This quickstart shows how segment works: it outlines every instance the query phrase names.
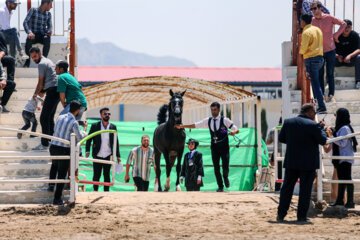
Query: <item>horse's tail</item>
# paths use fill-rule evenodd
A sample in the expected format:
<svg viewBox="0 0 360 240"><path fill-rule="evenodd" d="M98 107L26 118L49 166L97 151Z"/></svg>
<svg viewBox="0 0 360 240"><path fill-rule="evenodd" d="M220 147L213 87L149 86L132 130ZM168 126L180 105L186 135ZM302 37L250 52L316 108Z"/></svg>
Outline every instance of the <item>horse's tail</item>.
<svg viewBox="0 0 360 240"><path fill-rule="evenodd" d="M167 118L168 106L169 105L165 104L159 109L159 112L157 116L158 124L159 125L165 122L166 122Z"/></svg>

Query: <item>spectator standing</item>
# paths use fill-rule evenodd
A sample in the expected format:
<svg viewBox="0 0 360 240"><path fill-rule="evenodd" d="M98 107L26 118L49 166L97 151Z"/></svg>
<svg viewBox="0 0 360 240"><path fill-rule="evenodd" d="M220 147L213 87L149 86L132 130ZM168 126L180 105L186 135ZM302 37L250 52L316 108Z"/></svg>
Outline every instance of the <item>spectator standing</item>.
<svg viewBox="0 0 360 240"><path fill-rule="evenodd" d="M71 133L75 133L77 142L86 136L87 122L85 122L84 127L84 131L80 130L79 125L75 118L80 111L81 103L77 101L72 101L70 104L70 110L68 114L61 115L57 118L55 127L54 136L55 137L71 141L70 140ZM50 152L50 156L70 156L70 148L69 144L65 144L54 140L51 141ZM70 163L71 162L67 159L63 160L53 160L53 165L56 164L56 170L57 179L65 179ZM64 187L64 183L57 183L53 202L54 205L63 205L62 192ZM54 180L55 178L49 178Z"/></svg>
<svg viewBox="0 0 360 240"><path fill-rule="evenodd" d="M326 106L323 97L323 91L320 86L319 77L319 72L322 67L324 62L323 55L323 35L320 29L316 27L311 24L312 20L312 16L308 14L302 14L301 19L301 27L303 28L301 45L299 53L302 54L305 61L306 71L310 76L312 88L314 96L317 101L318 105L317 111L322 112L326 112Z"/></svg>
<svg viewBox="0 0 360 240"><path fill-rule="evenodd" d="M42 129L42 134L53 135L54 129L54 118L59 101L59 94L57 91L57 79L55 70L55 66L51 60L43 56L39 48L35 47L30 50L30 56L35 63L38 64L39 76L38 81L33 97L34 101L41 92L46 92L46 95L40 117L40 122ZM41 144L32 150L44 150L48 149L49 144L49 140L45 138L41 138Z"/></svg>
<svg viewBox="0 0 360 240"><path fill-rule="evenodd" d="M356 88L360 90L360 38L358 33L352 30L352 22L346 19L344 21L347 25L343 33L339 38L339 42L334 44L336 44L336 56L337 60L336 62L336 66L344 66L351 67L355 66L355 74Z"/></svg>
<svg viewBox="0 0 360 240"><path fill-rule="evenodd" d="M41 5L37 8L30 8L23 23L24 29L27 35L25 46L25 51L27 55L30 55L30 50L33 44L38 43L43 44L43 54L46 58L50 50L52 29L52 20L51 13L49 12L52 7L53 0L41 0ZM25 61L24 67L29 67L30 63L30 59Z"/></svg>
<svg viewBox="0 0 360 240"><path fill-rule="evenodd" d="M85 97L83 93L81 84L77 81L75 77L71 75L68 71L69 64L65 61L59 61L56 65L55 71L58 76L58 81L57 92L59 92L60 99L62 106L63 104L64 110L59 115L65 114L69 112L69 103L74 100L78 101L82 104L80 112L76 117L77 120L81 120L83 114L87 108L87 102Z"/></svg>
<svg viewBox="0 0 360 240"><path fill-rule="evenodd" d="M200 191L200 187L202 187L203 183L202 179L204 176L203 164L202 157L202 153L201 153L196 150L199 144L199 142L194 139L189 139L187 143L190 151L186 154L185 154L183 163L181 171L181 176L180 180L182 184L185 177L185 186L188 192L189 191Z"/></svg>
<svg viewBox="0 0 360 240"><path fill-rule="evenodd" d="M128 157L126 165L126 169L125 182L128 182L130 178L129 173L130 166L133 161L132 174L133 180L137 188L137 191L148 191L150 175L151 171L151 166L154 166L154 151L149 145L150 139L148 135L144 135L141 139L141 146L136 147L132 149ZM154 169L155 172L155 166Z"/></svg>
<svg viewBox="0 0 360 240"><path fill-rule="evenodd" d="M8 44L10 45L10 55L15 58L16 54L16 47L19 52L19 55L23 58L21 59L25 60L29 58L27 55L25 55L20 43L19 36L18 32L16 28L11 28L10 23L11 17L16 9L18 4L20 4L20 1L16 0L6 0L5 3L5 7L2 9L0 9L0 30L4 35Z"/></svg>
<svg viewBox="0 0 360 240"><path fill-rule="evenodd" d="M229 163L230 159L228 134L233 136L239 132L238 128L235 126L231 120L227 118L220 115L220 104L217 102L215 102L210 105L212 117L204 119L194 124L186 125L178 125L175 127L179 129L184 128L208 128L210 132L211 138L211 151L215 174L218 186L217 192L223 192L224 184L226 188L230 188L230 182L228 178L229 172ZM222 162L223 173L224 183L222 177L220 171L220 157ZM228 129L231 129L232 131L228 133Z"/></svg>
<svg viewBox="0 0 360 240"><path fill-rule="evenodd" d="M88 158L90 155L90 146L93 141L92 153L92 157L95 159L105 160L110 161L110 157L114 154L113 152L114 134L110 133L103 133L92 138L86 142L86 157ZM95 132L102 130L117 130L116 125L109 123L111 113L109 112L109 108L104 108L100 109L100 114L102 120L96 123L92 124L89 135ZM102 172L104 176L104 182L110 182L110 173L111 165L109 164L95 163L94 161L93 166L94 173L93 177L93 181L98 182L100 179ZM118 138L117 141L117 148L115 149L118 163L121 161L120 156L120 152ZM109 186L104 186L104 191L109 191ZM98 191L98 185L94 185L94 191Z"/></svg>
<svg viewBox="0 0 360 240"><path fill-rule="evenodd" d="M335 137L345 136L349 134L354 133L354 131L350 123L350 114L348 110L344 108L337 109L336 116ZM333 156L354 156L358 143L355 137L346 139L340 140L333 143ZM347 190L347 202L345 205L346 208L354 208L354 184L338 184L338 192L337 199L335 205L344 205L344 198L345 190ZM354 163L354 160L337 160L334 164L337 170L338 178L340 180L352 180L351 173L352 164Z"/></svg>
<svg viewBox="0 0 360 240"><path fill-rule="evenodd" d="M22 112L22 116L25 123L25 125L20 129L22 130L26 130L30 128L32 122L32 126L31 130L32 132L36 132L37 127L38 123L36 119L35 112L37 109L40 110L40 107L38 107L38 103L41 102L43 105L44 99L43 101L44 93L45 92L40 92L40 95L36 97L36 100L33 99L33 97L30 98L25 106L23 111ZM22 134L18 132L17 136L18 140L22 138ZM30 138L34 137L36 136L31 135Z"/></svg>
<svg viewBox="0 0 360 240"><path fill-rule="evenodd" d="M339 42L338 38L346 28L346 23L343 21L328 14L324 14L322 11L322 3L319 1L315 1L310 4L312 12L314 16L312 23L312 25L320 28L323 34L323 55L325 63L320 70L319 77L320 84L323 95L325 93L324 76L324 68L326 63L326 74L327 80L329 87L329 92L327 100L330 102L335 102L334 94L335 94L334 70L336 62L335 42ZM340 25L339 29L335 34L333 33L334 25Z"/></svg>
<svg viewBox="0 0 360 240"><path fill-rule="evenodd" d="M327 138L323 126L326 124L322 121L320 124L315 122L315 117L316 113L313 104L304 104L301 109L301 113L299 116L285 120L279 135L279 141L287 145L284 162L285 174L284 182L280 192L280 200L278 210L277 221L283 222L288 210L292 198L294 187L298 179L300 178L300 190L297 214L297 221L307 221L306 217L310 202L312 185L315 178L316 169L319 169L320 164L319 157L319 145L325 145Z"/></svg>
<svg viewBox="0 0 360 240"><path fill-rule="evenodd" d="M5 107L15 89L16 84L15 84L14 80L15 70L15 60L13 57L7 56L7 46L6 41L4 35L0 31L0 89L4 90L3 91L3 94L1 98L0 105L0 113L9 113L9 110ZM6 75L3 66L7 67L7 77Z"/></svg>

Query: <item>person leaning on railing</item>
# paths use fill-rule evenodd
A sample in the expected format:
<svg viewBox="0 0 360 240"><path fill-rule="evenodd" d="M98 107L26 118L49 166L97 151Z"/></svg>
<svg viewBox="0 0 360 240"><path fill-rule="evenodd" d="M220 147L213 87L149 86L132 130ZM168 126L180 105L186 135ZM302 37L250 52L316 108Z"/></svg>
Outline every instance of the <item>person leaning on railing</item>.
<svg viewBox="0 0 360 240"><path fill-rule="evenodd" d="M87 123L85 120L84 124L84 131L80 130L76 117L80 113L81 103L75 100L70 103L70 109L69 113L59 116L56 121L54 135L52 136L70 141L70 137L72 133L75 133L77 142L86 137ZM50 172L50 179L55 179L57 174L57 179L65 179L70 164L70 160L53 160ZM50 155L55 156L70 156L70 148L69 144L65 144L52 139L50 149ZM55 205L63 205L62 192L64 187L64 183L57 183L53 203ZM49 185L49 190L53 190L52 185Z"/></svg>
<svg viewBox="0 0 360 240"><path fill-rule="evenodd" d="M350 123L350 115L348 110L344 108L339 108L336 113L336 123L334 136L336 137L345 136L349 134L354 133L354 131ZM348 156L353 157L357 147L358 143L356 137L352 137L334 142L333 145L333 156ZM347 202L345 205L346 208L354 208L354 184L339 184L338 189L338 193L335 205L344 205L344 200L345 188L347 191ZM337 170L338 178L340 180L352 180L351 173L352 164L354 163L354 160L333 160L333 164Z"/></svg>

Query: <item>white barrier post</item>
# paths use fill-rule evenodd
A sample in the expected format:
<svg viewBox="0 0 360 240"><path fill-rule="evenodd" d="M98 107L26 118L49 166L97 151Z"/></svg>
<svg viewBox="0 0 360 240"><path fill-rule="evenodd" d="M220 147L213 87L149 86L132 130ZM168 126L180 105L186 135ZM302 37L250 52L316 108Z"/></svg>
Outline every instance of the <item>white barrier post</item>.
<svg viewBox="0 0 360 240"><path fill-rule="evenodd" d="M262 139L261 132L262 134L261 127L261 99L259 95L257 98L257 104L255 105L256 113L256 119L257 127L256 125L257 141L257 149L258 159L258 166L259 176L258 183L260 183L260 181L262 170Z"/></svg>
<svg viewBox="0 0 360 240"><path fill-rule="evenodd" d="M323 199L323 180L322 176L323 168L323 162L322 158L321 149L319 149L320 154L319 155L320 166L318 170L317 177L317 199L318 201L322 201Z"/></svg>
<svg viewBox="0 0 360 240"><path fill-rule="evenodd" d="M114 133L113 138L114 139L113 144L113 159L114 163L118 162L117 161L117 150L118 152L117 145L117 133ZM112 183L115 183L115 164L112 167L113 168L112 171Z"/></svg>
<svg viewBox="0 0 360 240"><path fill-rule="evenodd" d="M273 153L274 157L274 166L275 174L274 172L275 184L278 179L278 163L277 159L278 155L278 131L277 127L275 127L274 134L274 155Z"/></svg>
<svg viewBox="0 0 360 240"><path fill-rule="evenodd" d="M75 176L76 158L76 141L75 136L77 136L73 133L72 132L70 139L70 202L75 202Z"/></svg>

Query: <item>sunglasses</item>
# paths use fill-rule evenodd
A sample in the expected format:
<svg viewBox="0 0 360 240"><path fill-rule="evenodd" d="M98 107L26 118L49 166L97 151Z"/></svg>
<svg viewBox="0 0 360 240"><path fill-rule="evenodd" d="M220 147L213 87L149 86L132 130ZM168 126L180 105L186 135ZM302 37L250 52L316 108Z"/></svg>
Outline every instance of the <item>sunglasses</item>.
<svg viewBox="0 0 360 240"><path fill-rule="evenodd" d="M103 113L104 116L110 116L112 114L110 113Z"/></svg>
<svg viewBox="0 0 360 240"><path fill-rule="evenodd" d="M317 8L319 7L314 7L309 9L312 11L319 9Z"/></svg>

